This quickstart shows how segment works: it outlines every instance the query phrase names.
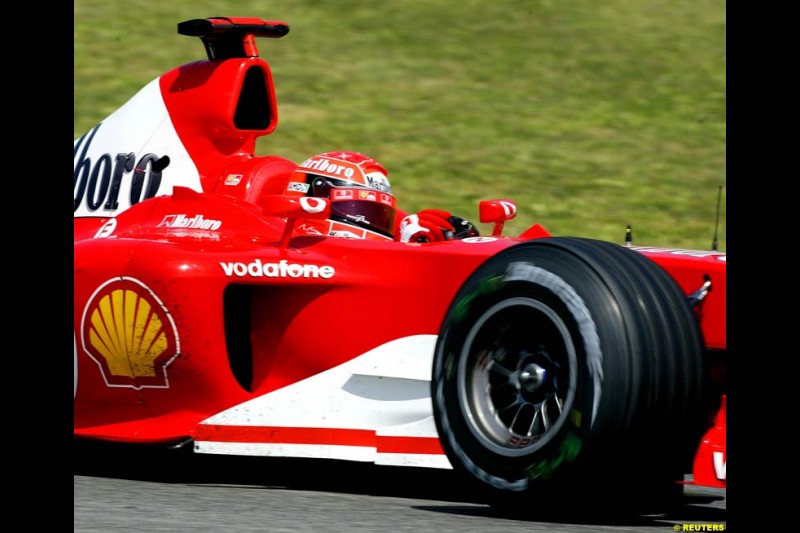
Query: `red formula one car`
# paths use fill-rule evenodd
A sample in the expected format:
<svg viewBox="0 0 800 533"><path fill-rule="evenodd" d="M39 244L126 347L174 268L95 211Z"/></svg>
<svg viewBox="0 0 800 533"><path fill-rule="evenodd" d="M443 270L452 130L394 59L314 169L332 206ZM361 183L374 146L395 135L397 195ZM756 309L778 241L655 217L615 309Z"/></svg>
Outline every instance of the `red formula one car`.
<svg viewBox="0 0 800 533"><path fill-rule="evenodd" d="M583 238L553 236L536 223L517 237L503 235L503 223L517 214L513 200L483 200L479 206L481 223L495 225L492 234L424 243L299 234L299 224L329 218L334 200L295 194L289 178L298 165L280 156L254 156L256 138L273 132L278 118L271 68L259 55L256 39L282 37L290 30L285 23L254 18L210 18L181 22L177 32L202 39L208 58L173 69L149 83L119 109L74 142L74 432L75 438L192 449L193 453L318 458L454 470L496 504L535 505L537 493L597 497L612 481L643 489L673 486L691 472L697 484L725 487L726 254L717 252L624 245Z"/></svg>

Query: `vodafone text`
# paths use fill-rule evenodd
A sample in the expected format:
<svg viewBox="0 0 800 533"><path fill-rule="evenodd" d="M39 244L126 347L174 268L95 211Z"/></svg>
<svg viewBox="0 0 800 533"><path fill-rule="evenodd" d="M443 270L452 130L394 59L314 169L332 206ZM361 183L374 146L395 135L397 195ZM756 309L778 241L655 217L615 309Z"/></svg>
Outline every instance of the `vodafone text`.
<svg viewBox="0 0 800 533"><path fill-rule="evenodd" d="M331 279L335 274L335 270L332 266L294 263L290 263L285 259L275 263L262 262L261 260L257 259L247 264L240 262L221 262L220 264L226 276L245 277L292 278L318 278Z"/></svg>

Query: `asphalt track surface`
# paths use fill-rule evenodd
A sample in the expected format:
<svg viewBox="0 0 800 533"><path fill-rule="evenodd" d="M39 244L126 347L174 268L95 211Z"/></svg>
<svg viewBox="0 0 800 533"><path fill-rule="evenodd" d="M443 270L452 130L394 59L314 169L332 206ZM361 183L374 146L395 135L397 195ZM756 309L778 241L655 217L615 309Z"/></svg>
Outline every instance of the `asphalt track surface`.
<svg viewBox="0 0 800 533"><path fill-rule="evenodd" d="M682 497L667 510L651 513L595 514L582 512L580 505L530 518L510 518L459 489L452 472L426 469L409 469L334 461L210 456L133 450L115 446L80 445L73 448L74 500L74 533L153 532L266 532L270 533L373 532L458 533L573 532L711 531L727 530L726 490L684 485Z"/></svg>

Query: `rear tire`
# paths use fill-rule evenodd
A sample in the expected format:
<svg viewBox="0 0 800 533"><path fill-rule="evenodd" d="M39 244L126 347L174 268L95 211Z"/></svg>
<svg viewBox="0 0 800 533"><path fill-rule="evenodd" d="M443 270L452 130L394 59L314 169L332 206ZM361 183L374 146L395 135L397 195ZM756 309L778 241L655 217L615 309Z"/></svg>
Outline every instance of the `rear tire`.
<svg viewBox="0 0 800 533"><path fill-rule="evenodd" d="M456 472L482 491L494 506L517 513L537 512L532 503L556 506L569 494L570 501L592 502L604 509L617 504L626 506L651 496L682 493L679 484L703 432L704 345L699 327L684 292L661 267L638 252L612 243L581 238L545 238L514 245L486 261L465 283L450 306L438 338L433 365L432 395L436 425L445 451Z"/></svg>

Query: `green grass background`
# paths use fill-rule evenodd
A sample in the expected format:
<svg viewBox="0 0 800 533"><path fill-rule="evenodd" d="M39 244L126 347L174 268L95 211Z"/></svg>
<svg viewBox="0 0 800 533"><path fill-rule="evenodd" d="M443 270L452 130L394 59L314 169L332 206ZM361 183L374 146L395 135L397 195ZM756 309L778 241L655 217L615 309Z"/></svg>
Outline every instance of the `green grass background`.
<svg viewBox="0 0 800 533"><path fill-rule="evenodd" d="M632 224L635 244L711 249L719 188L723 186L717 247L726 251L726 3L722 0L606 0L599 2L569 0L390 0L382 2L350 0L212 1L208 0L128 1L74 0L74 138L102 120L154 77L180 64L206 58L200 40L176 34L178 21L216 16L250 16L287 22L292 30L282 39L258 39L259 50L272 68L278 97L279 124L274 133L259 140L257 153L281 155L297 162L327 150L356 150L376 158L386 166L401 207L409 211L430 207L448 209L477 223L479 199L510 198L517 202L520 214L506 225L506 234L515 234L538 222L552 233L623 242L625 225ZM490 226L477 224L483 233L490 233Z"/></svg>

